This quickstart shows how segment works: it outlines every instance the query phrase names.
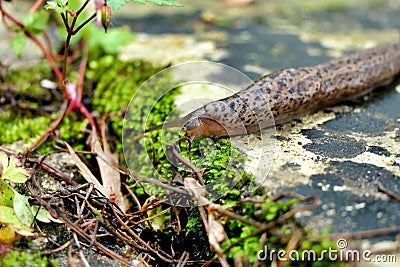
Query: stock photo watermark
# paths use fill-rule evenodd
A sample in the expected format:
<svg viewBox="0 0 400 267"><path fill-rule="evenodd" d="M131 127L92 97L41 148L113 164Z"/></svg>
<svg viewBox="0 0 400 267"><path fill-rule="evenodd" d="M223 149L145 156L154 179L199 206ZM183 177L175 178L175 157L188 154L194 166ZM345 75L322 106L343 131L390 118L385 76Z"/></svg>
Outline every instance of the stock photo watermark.
<svg viewBox="0 0 400 267"><path fill-rule="evenodd" d="M331 248L325 249L318 253L311 249L299 251L297 250L291 250L287 251L283 249L268 248L266 244L263 249L258 251L257 255L257 259L262 262L265 261L276 260L280 262L290 261L294 262L299 261L315 262L324 260L350 262L358 262L362 261L366 262L385 263L395 263L399 261L396 255L374 255L371 250L366 250L348 249L348 243L346 239L341 238L336 241L337 249Z"/></svg>

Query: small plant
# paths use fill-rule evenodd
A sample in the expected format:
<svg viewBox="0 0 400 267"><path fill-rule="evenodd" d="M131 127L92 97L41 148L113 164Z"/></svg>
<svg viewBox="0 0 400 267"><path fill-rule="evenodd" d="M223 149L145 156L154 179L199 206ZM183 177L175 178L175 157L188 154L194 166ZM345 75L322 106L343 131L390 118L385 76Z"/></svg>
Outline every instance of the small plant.
<svg viewBox="0 0 400 267"><path fill-rule="evenodd" d="M119 8L130 0L86 0L82 1L76 0L58 0L46 1L44 10L39 9L45 1L43 0L37 0L21 21L7 11L5 1L0 0L0 13L4 23L10 31L14 31L16 34L11 44L15 52L20 55L23 48L27 40L34 42L40 49L51 68L63 93L65 101L68 103L65 108L64 112L26 152L29 153L35 150L58 126L62 121L71 111L76 110L82 114L88 121L93 131L96 131L96 122L86 107L82 102L82 96L86 66L88 55L88 46L103 46L107 51L107 44L99 37L99 31L92 30L87 34L82 34L82 29L89 26L91 21L96 20L96 26L102 25L106 33L113 34L108 31L111 19L112 11ZM63 26L62 30L64 38L63 51L60 61L61 69L58 66L58 56L55 54L46 32L50 23L49 21L50 13L45 11L54 11L60 19ZM122 45L131 40L131 34L126 33L114 35L119 37L112 43L108 43L108 46L114 48L108 50L115 51L116 47ZM161 5L180 6L179 2L172 0L132 0L130 1L141 3L153 3ZM77 72L71 71L68 68L76 58L80 59L79 66ZM76 56L72 56L71 51L72 44L79 44L80 53ZM95 9L91 14L87 12L90 3L94 4ZM38 37L43 34L45 42Z"/></svg>
<svg viewBox="0 0 400 267"><path fill-rule="evenodd" d="M21 20L7 10L10 0L0 0L0 13L3 23L10 32L14 33L11 47L20 58L27 41L33 42L40 49L49 68L47 80L42 86L62 90L65 105L59 105L64 107L63 114L55 120L24 154L28 154L36 150L72 111L77 111L87 120L93 133L98 134L97 124L87 107L82 101L86 74L86 67L89 56L95 57L105 53L110 54L116 54L120 46L132 41L134 36L128 29L109 29L111 20L112 10L118 9L130 0L56 0L50 1L36 0ZM8 157L5 153L0 152L0 194L0 244L13 244L19 236L33 236L33 223L35 219L45 222L56 221L47 210L29 204L27 196L23 195L19 189L25 189L24 184L28 180L29 172L21 167L15 156ZM61 54L57 54L57 45L52 44L48 35L50 26L55 23L49 20L54 14L61 26L57 32L63 40ZM140 4L150 3L173 6L180 6L179 2L172 0L131 0ZM50 122L46 119L36 123L43 125L32 125L33 130L41 129ZM16 136L6 136L15 141ZM2 261L1 266L11 266ZM90 5L94 5L94 10L90 11ZM23 136L24 142L30 136ZM105 28L103 33L99 26ZM49 80L54 76L56 81ZM21 256L15 253L16 258ZM18 79L15 83L21 83Z"/></svg>
<svg viewBox="0 0 400 267"><path fill-rule="evenodd" d="M2 171L0 178L0 225L5 227L0 228L0 243L11 244L17 238L16 234L24 236L31 236L33 230L32 225L35 218L43 222L57 221L45 209L30 205L27 197L19 193L12 185L25 183L29 174L27 170L18 166L18 161L14 156L8 157L4 152L0 152L0 163Z"/></svg>

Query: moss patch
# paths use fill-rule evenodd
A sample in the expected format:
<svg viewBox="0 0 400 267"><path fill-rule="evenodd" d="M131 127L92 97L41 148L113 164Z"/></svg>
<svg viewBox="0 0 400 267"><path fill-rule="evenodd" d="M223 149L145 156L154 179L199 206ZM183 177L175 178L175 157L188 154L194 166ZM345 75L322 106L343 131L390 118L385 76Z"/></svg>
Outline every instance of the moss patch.
<svg viewBox="0 0 400 267"><path fill-rule="evenodd" d="M41 252L34 253L30 253L22 251L12 251L0 257L0 266L5 267L26 266L45 267L49 267L56 266L56 261L52 260L51 262L46 256L41 256Z"/></svg>

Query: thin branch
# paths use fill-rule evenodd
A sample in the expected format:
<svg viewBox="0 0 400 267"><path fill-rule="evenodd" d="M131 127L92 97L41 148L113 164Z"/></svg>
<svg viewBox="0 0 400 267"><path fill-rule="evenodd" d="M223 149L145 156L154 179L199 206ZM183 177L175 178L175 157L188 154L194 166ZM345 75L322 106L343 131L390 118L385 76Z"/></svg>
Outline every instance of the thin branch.
<svg viewBox="0 0 400 267"><path fill-rule="evenodd" d="M43 0L37 0L32 6L29 10L29 13L32 13L36 11L40 6L43 2Z"/></svg>
<svg viewBox="0 0 400 267"><path fill-rule="evenodd" d="M71 31L70 30L69 24L68 21L68 15L66 11L64 15L63 13L60 14L65 27L67 32Z"/></svg>
<svg viewBox="0 0 400 267"><path fill-rule="evenodd" d="M42 253L40 254L47 255L48 255L59 252L63 250L71 244L74 241L70 240L68 241L61 246L55 249L51 250L42 251Z"/></svg>
<svg viewBox="0 0 400 267"><path fill-rule="evenodd" d="M48 136L48 135L54 131L65 117L73 110L74 104L72 101L69 101L68 105L63 114L49 127L43 135L39 137L36 141L30 148L26 150L25 154L28 154L32 152L38 148L41 144Z"/></svg>
<svg viewBox="0 0 400 267"><path fill-rule="evenodd" d="M390 197L398 201L400 201L400 196L398 195L386 188L379 182L377 185L378 190L384 193Z"/></svg>
<svg viewBox="0 0 400 267"><path fill-rule="evenodd" d="M274 198L272 198L276 200L281 198L285 196L291 196L296 195L300 197L298 198L304 201L308 201L313 200L313 203L309 205L302 206L291 210L283 214L277 218L267 223L260 227L255 231L247 235L240 238L227 247L223 250L224 253L230 249L234 246L237 245L245 240L245 239L258 235L267 231L279 223L280 223L288 219L293 216L297 213L302 211L311 210L315 209L319 204L319 198L313 196L309 197L305 197L296 193L292 192L290 192L287 194L283 193L280 195Z"/></svg>
<svg viewBox="0 0 400 267"><path fill-rule="evenodd" d="M91 0L86 0L81 7L76 13L76 16L80 16L78 15L83 11L90 1Z"/></svg>
<svg viewBox="0 0 400 267"><path fill-rule="evenodd" d="M95 13L93 14L82 23L74 30L72 31L72 35L74 35L81 30L82 26L83 27L96 17L97 14Z"/></svg>

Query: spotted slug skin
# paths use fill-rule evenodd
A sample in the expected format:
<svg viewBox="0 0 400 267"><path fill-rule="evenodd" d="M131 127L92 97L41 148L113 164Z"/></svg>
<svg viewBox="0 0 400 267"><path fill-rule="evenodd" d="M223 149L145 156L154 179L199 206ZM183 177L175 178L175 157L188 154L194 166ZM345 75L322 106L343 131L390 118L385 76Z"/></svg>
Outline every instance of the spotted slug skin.
<svg viewBox="0 0 400 267"><path fill-rule="evenodd" d="M309 67L289 68L278 71L260 78L247 88L229 97L216 101L211 102L180 119L164 124L164 127L179 127L193 138L200 136L228 136L241 135L259 131L260 129L287 122L302 115L309 113L347 99L356 97L367 93L376 87L389 82L400 73L400 43L396 42L361 51L344 57ZM156 129L152 128L145 132Z"/></svg>

